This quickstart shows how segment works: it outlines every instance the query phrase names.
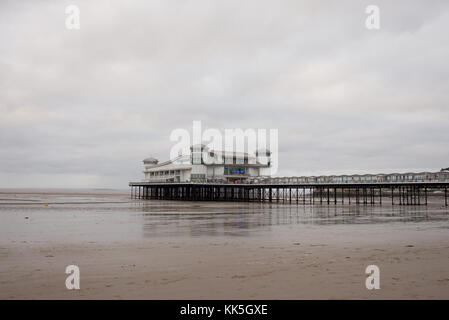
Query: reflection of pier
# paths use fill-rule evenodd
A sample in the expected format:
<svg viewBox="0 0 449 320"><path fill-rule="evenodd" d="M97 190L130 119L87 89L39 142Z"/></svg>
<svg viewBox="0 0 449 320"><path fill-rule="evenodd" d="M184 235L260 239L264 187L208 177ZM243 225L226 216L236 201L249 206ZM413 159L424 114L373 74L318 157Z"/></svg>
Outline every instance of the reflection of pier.
<svg viewBox="0 0 449 320"><path fill-rule="evenodd" d="M131 197L138 199L179 200L194 201L244 201L267 202L271 203L278 202L304 204L346 204L381 204L386 201L401 205L427 205L429 196L444 198L444 205L448 205L448 191L449 182L394 182L382 183L378 182L372 183L343 183L337 184L333 183L281 184L230 184L208 183L165 183L131 182Z"/></svg>

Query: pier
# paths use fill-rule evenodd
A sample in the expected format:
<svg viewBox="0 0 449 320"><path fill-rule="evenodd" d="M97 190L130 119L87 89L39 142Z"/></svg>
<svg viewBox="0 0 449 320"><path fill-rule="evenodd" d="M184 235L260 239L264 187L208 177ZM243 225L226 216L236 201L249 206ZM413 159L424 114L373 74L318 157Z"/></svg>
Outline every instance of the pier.
<svg viewBox="0 0 449 320"><path fill-rule="evenodd" d="M429 197L442 199L442 204L448 207L448 192L449 182L402 182L348 183L311 183L303 184L299 183L289 184L261 183L246 184L200 183L162 183L140 182L130 182L131 192L131 198L136 199L178 200L191 201L231 201L281 203L293 203L307 205L320 204L335 205L339 204L372 205L382 204L387 202L393 205L427 205Z"/></svg>

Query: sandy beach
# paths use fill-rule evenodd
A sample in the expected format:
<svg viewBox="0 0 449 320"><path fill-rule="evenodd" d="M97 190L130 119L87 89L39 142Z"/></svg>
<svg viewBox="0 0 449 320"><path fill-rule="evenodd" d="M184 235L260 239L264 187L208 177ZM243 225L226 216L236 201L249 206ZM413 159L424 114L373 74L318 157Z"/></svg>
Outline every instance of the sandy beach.
<svg viewBox="0 0 449 320"><path fill-rule="evenodd" d="M14 246L1 248L1 299L199 299L396 299L449 299L449 278L448 269L449 241L442 243L419 245L414 247L389 245L347 247L321 244L313 245L263 246L232 244L199 244L163 243L152 245L97 245L93 244L48 246ZM364 267L374 262L378 263L381 271L381 289L368 291L365 287ZM68 291L64 285L65 277L64 270L69 263L79 265L81 273L81 289Z"/></svg>
<svg viewBox="0 0 449 320"><path fill-rule="evenodd" d="M126 194L103 194L98 195L41 193L27 194L1 194L4 203L0 205L1 232L0 239L0 299L449 299L449 246L447 209L438 207L400 209L387 206L355 209L346 207L268 206L249 204L211 203L149 202L131 201ZM67 290L65 286L65 267L71 263L80 267L81 290ZM365 267L373 263L380 268L380 290L367 290L365 286ZM16 204L26 198L36 201L33 205ZM47 208L45 201L51 202Z"/></svg>

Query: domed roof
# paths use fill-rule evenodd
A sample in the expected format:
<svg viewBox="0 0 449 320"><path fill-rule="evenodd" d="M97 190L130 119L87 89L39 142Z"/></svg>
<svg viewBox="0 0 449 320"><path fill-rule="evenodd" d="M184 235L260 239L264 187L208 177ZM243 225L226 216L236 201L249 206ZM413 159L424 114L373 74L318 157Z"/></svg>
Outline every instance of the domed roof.
<svg viewBox="0 0 449 320"><path fill-rule="evenodd" d="M143 160L144 163L157 164L158 162L158 160L152 157L149 157Z"/></svg>

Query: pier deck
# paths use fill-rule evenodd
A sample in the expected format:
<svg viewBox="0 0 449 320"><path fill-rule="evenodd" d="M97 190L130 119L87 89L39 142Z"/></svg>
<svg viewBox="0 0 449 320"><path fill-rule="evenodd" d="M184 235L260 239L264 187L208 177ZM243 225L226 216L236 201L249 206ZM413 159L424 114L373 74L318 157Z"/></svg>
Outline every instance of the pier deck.
<svg viewBox="0 0 449 320"><path fill-rule="evenodd" d="M380 204L387 201L393 205L427 205L429 196L441 198L445 206L448 206L448 192L449 182L402 182L380 183L344 183L338 184L332 183L282 184L233 184L211 183L164 183L130 182L131 192L131 198L138 199L177 200L192 201L214 201L277 202L305 204L371 204L369 205Z"/></svg>

